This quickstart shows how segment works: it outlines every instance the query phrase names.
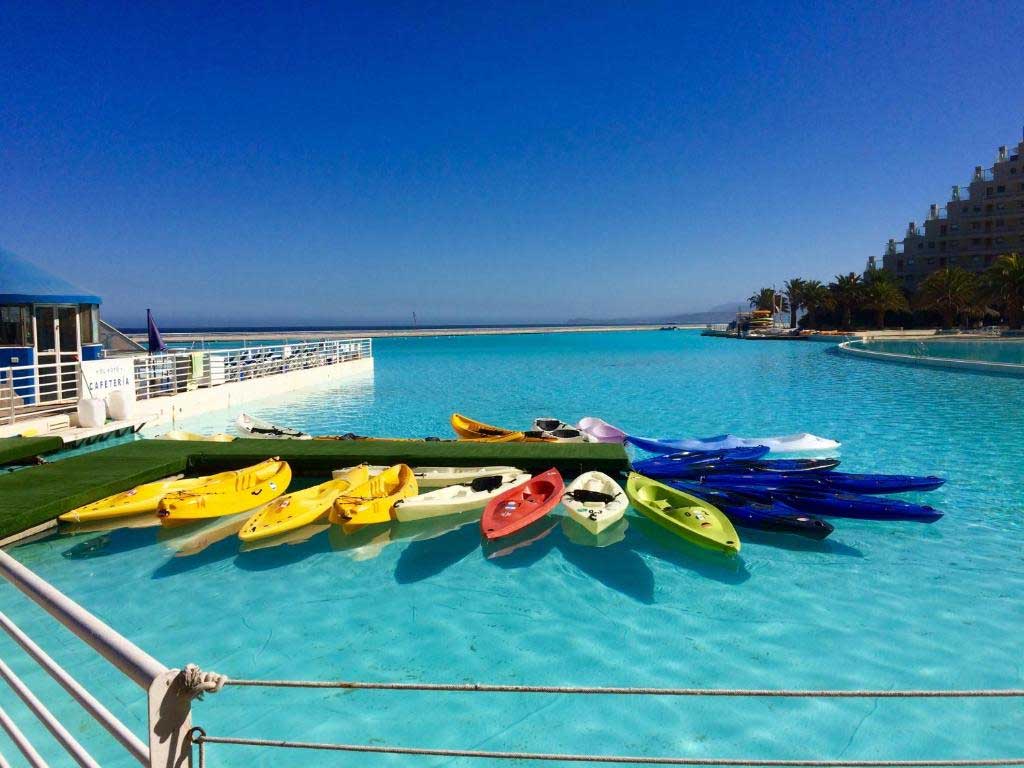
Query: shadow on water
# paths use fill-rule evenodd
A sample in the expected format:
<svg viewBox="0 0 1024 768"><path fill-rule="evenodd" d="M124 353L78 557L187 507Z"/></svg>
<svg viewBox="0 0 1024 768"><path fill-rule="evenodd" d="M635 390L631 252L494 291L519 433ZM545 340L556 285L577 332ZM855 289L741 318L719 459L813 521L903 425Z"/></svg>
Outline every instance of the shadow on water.
<svg viewBox="0 0 1024 768"><path fill-rule="evenodd" d="M680 537L665 530L645 517L638 516L630 516L630 527L625 541L633 551L657 557L679 567L726 584L741 584L750 578L750 574L740 556L710 550L688 542Z"/></svg>
<svg viewBox="0 0 1024 768"><path fill-rule="evenodd" d="M739 532L743 544L755 544L797 552L814 552L860 558L864 557L863 551L834 539L835 532L825 539L817 540L790 534L743 528Z"/></svg>
<svg viewBox="0 0 1024 768"><path fill-rule="evenodd" d="M178 557L172 556L155 570L151 578L160 579L195 570L232 557L237 554L239 543L237 538L232 537L218 541L194 555L187 557Z"/></svg>
<svg viewBox="0 0 1024 768"><path fill-rule="evenodd" d="M301 541L282 546L273 546L240 551L238 539L234 539L234 550L237 554L235 565L240 569L249 571L260 572L295 564L314 555L330 552L332 548L328 536L318 533Z"/></svg>
<svg viewBox="0 0 1024 768"><path fill-rule="evenodd" d="M400 554L395 571L395 581L400 584L415 583L439 574L462 560L479 548L481 536L477 525L464 525L441 535L427 538L413 540Z"/></svg>
<svg viewBox="0 0 1024 768"><path fill-rule="evenodd" d="M552 550L561 534L552 535L561 522L559 517L546 516L515 533L492 542L483 541L478 533L478 538L481 542L484 554L487 560L503 568L509 569L526 567L537 563Z"/></svg>
<svg viewBox="0 0 1024 768"><path fill-rule="evenodd" d="M556 541L558 548L566 561L597 581L643 604L654 604L654 575L643 559L634 551L624 544L615 545L599 548L592 546L582 546L567 537L562 537Z"/></svg>
<svg viewBox="0 0 1024 768"><path fill-rule="evenodd" d="M151 528L124 528L110 531L77 543L62 552L64 558L72 560L89 559L119 554L153 545L156 541L156 532Z"/></svg>

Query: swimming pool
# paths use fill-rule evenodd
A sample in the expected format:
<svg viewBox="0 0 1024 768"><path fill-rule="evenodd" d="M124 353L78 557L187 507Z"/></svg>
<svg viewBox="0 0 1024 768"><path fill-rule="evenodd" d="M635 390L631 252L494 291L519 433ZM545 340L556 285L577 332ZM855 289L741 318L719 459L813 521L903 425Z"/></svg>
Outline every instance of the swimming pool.
<svg viewBox="0 0 1024 768"><path fill-rule="evenodd" d="M624 540L604 549L582 546L569 525L558 522L544 538L498 559L485 559L474 524L412 540L389 528L353 541L325 533L291 546L240 553L236 540L225 539L190 557L173 557L175 546L150 529L54 537L14 549L16 557L167 664L197 663L235 677L759 688L1003 688L1024 686L1020 656L1024 490L1017 481L1024 452L1024 390L1018 380L941 373L923 368L872 365L826 352L821 345L744 343L681 332L376 339L374 378L249 408L263 418L314 432L359 432L384 435L449 435L448 416L455 409L495 423L521 427L540 414L571 420L593 413L638 433L754 435L805 431L842 440L843 469L945 474L947 486L919 498L947 511L933 526L835 520L836 533L823 543L742 531L743 551L738 560L700 553L631 516ZM790 700L610 698L519 695L275 691L229 688L196 706L195 722L211 733L363 743L520 750L775 758L904 758L1006 756L1019 751L1024 713L1013 700ZM141 733L146 715L138 694L39 611L2 586L3 609L35 636L50 637L44 647ZM440 765L442 759L327 756L210 746L213 765ZM129 765L60 692L52 694L85 742L112 765ZM0 652L35 688L54 691L3 638ZM179 424L180 429L227 430L235 414L220 413ZM5 690L0 705L27 722Z"/></svg>
<svg viewBox="0 0 1024 768"><path fill-rule="evenodd" d="M1024 376L1024 339L930 339L874 339L863 341L854 341L844 345L846 351L878 359L913 364L999 373L1006 375Z"/></svg>

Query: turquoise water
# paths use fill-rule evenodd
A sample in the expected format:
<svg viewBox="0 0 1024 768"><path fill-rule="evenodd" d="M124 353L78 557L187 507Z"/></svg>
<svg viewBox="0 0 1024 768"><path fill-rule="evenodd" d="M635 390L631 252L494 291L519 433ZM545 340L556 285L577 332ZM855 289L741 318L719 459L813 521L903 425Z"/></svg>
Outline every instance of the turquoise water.
<svg viewBox="0 0 1024 768"><path fill-rule="evenodd" d="M955 340L874 340L863 345L867 350L887 353L918 356L1024 365L1024 340L989 340L977 341Z"/></svg>
<svg viewBox="0 0 1024 768"><path fill-rule="evenodd" d="M1024 389L1018 380L887 365L831 354L819 344L758 344L678 332L583 334L376 340L374 377L246 408L261 417L314 432L354 431L382 435L447 435L447 414L456 409L495 423L521 427L540 414L571 420L594 413L635 432L687 435L812 433L840 439L845 470L945 474L948 485L921 497L948 513L934 525L834 520L836 531L825 543L744 531L742 556L731 559L697 551L631 515L623 540L605 548L586 547L568 522L531 532L537 540L501 557L488 558L471 517L441 522L458 528L381 528L354 539L322 533L303 543L243 553L230 537L186 558L150 529L58 536L14 549L14 555L165 663L176 666L192 661L235 677L766 688L1024 688L1020 647L1024 582L1021 467L1024 454ZM212 734L414 746L759 758L958 758L1018 755L1024 712L1015 700L743 700L257 690L230 688L196 705L195 721ZM0 604L140 733L146 717L140 694L6 586ZM213 766L471 765L470 761L267 752L235 747L210 747ZM59 692L51 698L105 765L130 765ZM0 653L36 687L52 691L5 640ZM234 415L220 413L177 425L209 431L228 429ZM24 723L24 710L4 691L0 704Z"/></svg>

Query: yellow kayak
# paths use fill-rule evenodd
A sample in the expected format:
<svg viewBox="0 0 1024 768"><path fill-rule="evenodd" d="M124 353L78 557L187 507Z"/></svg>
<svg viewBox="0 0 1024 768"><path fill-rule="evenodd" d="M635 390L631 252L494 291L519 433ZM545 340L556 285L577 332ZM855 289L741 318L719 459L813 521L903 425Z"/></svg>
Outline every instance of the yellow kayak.
<svg viewBox="0 0 1024 768"><path fill-rule="evenodd" d="M473 440L483 442L514 442L523 441L527 439L523 432L510 430L484 423L454 412L450 418L451 425L460 440Z"/></svg>
<svg viewBox="0 0 1024 768"><path fill-rule="evenodd" d="M337 497L351 489L364 484L370 479L367 465L359 465L348 470L330 481L299 491L282 496L261 508L244 523L238 535L242 541L249 542L276 536L312 524L328 513Z"/></svg>
<svg viewBox="0 0 1024 768"><path fill-rule="evenodd" d="M224 433L218 433L211 435L205 435L197 433L180 430L173 430L157 436L153 439L167 440L190 441L225 442L231 442L235 440L235 436Z"/></svg>
<svg viewBox="0 0 1024 768"><path fill-rule="evenodd" d="M707 548L734 553L740 552L740 540L731 522L721 511L708 502L633 472L629 474L626 490L627 495L634 508L659 525L691 542Z"/></svg>
<svg viewBox="0 0 1024 768"><path fill-rule="evenodd" d="M194 491L175 492L164 496L159 505L157 511L163 524L171 524L235 514L249 510L273 500L285 492L291 479L290 465L276 457L240 470L226 472L211 476L208 483Z"/></svg>
<svg viewBox="0 0 1024 768"><path fill-rule="evenodd" d="M329 518L331 522L353 526L389 522L392 518L392 508L397 501L416 495L418 491L417 481L411 468L404 464L397 464L340 496L334 501Z"/></svg>
<svg viewBox="0 0 1024 768"><path fill-rule="evenodd" d="M173 492L190 490L200 486L210 478L203 477L183 479L180 475L174 477L137 486L129 490L74 509L59 516L59 521L75 523L130 516L156 512L160 501L166 495Z"/></svg>

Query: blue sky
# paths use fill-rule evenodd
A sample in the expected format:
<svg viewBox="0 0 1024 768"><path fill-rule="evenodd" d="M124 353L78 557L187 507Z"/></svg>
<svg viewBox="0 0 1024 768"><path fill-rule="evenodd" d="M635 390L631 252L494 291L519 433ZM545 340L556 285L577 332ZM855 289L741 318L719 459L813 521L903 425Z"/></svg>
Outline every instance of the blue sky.
<svg viewBox="0 0 1024 768"><path fill-rule="evenodd" d="M407 322L415 310L421 322L557 321L573 317L637 317L704 309L793 276L824 278L856 269L957 184L967 182L974 164L991 165L997 145L1019 141L1024 115L1024 4L931 1L924 3L384 3L216 7L188 3L8 4L0 22L0 246L50 267L103 296L108 319L137 326L151 305L165 324Z"/></svg>

